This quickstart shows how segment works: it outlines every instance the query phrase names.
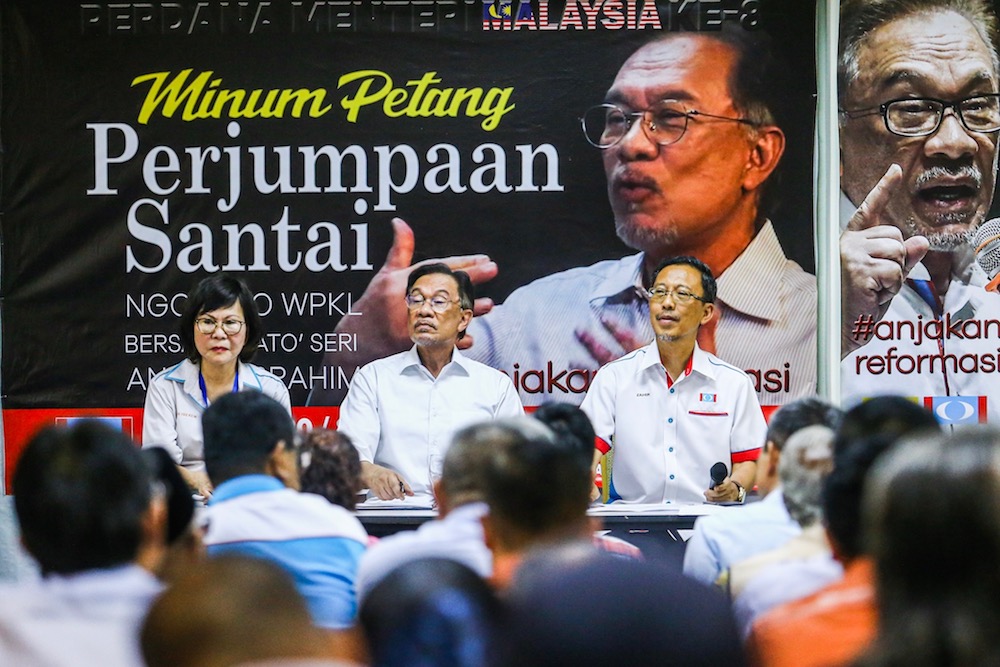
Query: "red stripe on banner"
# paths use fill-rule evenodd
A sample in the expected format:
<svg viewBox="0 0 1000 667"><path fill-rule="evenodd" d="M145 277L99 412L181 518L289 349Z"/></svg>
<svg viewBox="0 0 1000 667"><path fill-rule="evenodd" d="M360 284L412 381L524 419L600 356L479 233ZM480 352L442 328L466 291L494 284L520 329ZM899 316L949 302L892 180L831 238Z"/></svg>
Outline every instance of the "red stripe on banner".
<svg viewBox="0 0 1000 667"><path fill-rule="evenodd" d="M85 409L60 408L56 409L3 409L4 457L4 487L7 493L11 493L11 480L16 463L27 442L41 428L79 418L101 418L120 419L123 430L139 444L142 432L143 412L142 408L91 408ZM339 415L339 407L292 407L292 414L298 429L308 430L319 427L335 428Z"/></svg>
<svg viewBox="0 0 1000 667"><path fill-rule="evenodd" d="M758 459L761 452L761 448L754 449L731 453L731 459L733 464L749 461L755 461Z"/></svg>
<svg viewBox="0 0 1000 667"><path fill-rule="evenodd" d="M978 413L979 423L987 424L987 403L988 397L984 395L978 396Z"/></svg>

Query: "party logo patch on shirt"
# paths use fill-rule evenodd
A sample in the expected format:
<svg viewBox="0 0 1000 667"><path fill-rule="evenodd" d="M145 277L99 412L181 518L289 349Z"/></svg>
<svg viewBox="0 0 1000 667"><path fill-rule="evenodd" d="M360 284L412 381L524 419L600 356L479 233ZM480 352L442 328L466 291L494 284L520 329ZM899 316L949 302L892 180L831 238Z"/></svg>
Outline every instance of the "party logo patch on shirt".
<svg viewBox="0 0 1000 667"><path fill-rule="evenodd" d="M717 394L713 393L699 393L699 401L703 403L717 403Z"/></svg>
<svg viewBox="0 0 1000 667"><path fill-rule="evenodd" d="M925 407L931 410L941 425L962 425L982 423L987 422L987 396L930 396L922 398Z"/></svg>

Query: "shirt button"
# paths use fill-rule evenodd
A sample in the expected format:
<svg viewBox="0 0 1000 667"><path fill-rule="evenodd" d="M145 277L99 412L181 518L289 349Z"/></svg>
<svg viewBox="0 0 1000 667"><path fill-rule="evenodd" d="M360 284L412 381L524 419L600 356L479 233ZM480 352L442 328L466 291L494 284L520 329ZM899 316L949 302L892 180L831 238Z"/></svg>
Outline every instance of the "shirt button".
<svg viewBox="0 0 1000 667"><path fill-rule="evenodd" d="M669 390L671 394L675 393L675 389L674 388L670 388L670 390Z"/></svg>
<svg viewBox="0 0 1000 667"><path fill-rule="evenodd" d="M674 420L672 419L674 418L668 418L668 423L672 424Z"/></svg>
<svg viewBox="0 0 1000 667"><path fill-rule="evenodd" d="M674 480L675 479L675 475L674 474L670 474L669 477L670 480Z"/></svg>
<svg viewBox="0 0 1000 667"><path fill-rule="evenodd" d="M669 452L673 452L674 450L674 448L673 447L669 447L668 450Z"/></svg>

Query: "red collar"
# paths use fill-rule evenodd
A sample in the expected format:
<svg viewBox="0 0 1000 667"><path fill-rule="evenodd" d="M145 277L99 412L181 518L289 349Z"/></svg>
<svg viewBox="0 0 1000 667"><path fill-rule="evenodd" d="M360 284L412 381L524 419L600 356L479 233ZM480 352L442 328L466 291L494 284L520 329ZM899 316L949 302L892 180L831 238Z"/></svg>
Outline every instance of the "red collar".
<svg viewBox="0 0 1000 667"><path fill-rule="evenodd" d="M693 364L694 353L693 351L689 358L683 373L682 377L686 377L692 372ZM672 387L674 381L670 378L669 373L665 372L667 383L668 388Z"/></svg>

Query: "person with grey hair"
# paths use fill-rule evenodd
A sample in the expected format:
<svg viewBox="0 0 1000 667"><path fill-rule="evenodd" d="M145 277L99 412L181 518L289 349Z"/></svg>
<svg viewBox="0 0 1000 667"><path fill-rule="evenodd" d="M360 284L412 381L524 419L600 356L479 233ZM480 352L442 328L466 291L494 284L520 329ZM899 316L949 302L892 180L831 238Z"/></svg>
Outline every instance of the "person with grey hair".
<svg viewBox="0 0 1000 667"><path fill-rule="evenodd" d="M481 519L489 511L484 499L484 472L491 459L494 444L491 438L495 432L490 421L463 428L457 433L444 458L441 477L434 484L433 489L438 518L423 524L417 530L400 532L383 538L367 550L360 560L356 583L359 600L363 601L371 589L393 571L405 563L424 558L446 558L462 563L484 578L489 577L492 571L492 556L485 543Z"/></svg>
<svg viewBox="0 0 1000 667"><path fill-rule="evenodd" d="M788 513L779 476L785 456L785 448L792 435L811 425L822 425L833 429L839 426L843 412L839 409L818 397L809 397L787 404L771 415L757 468L756 485L763 499L741 508L698 518L694 531L685 548L683 569L684 573L706 584L712 584L733 564L780 546L800 533L801 527Z"/></svg>
<svg viewBox="0 0 1000 667"><path fill-rule="evenodd" d="M876 462L866 481L862 511L863 539L874 562L878 625L877 636L866 654L854 664L864 667L903 665L910 667L947 667L1000 664L1000 605L1000 569L996 566L1000 558L1000 430L985 426L959 431L949 437L924 438L902 443Z"/></svg>
<svg viewBox="0 0 1000 667"><path fill-rule="evenodd" d="M748 633L754 619L760 614L786 601L803 597L841 578L844 570L833 557L822 522L822 492L823 484L832 467L834 431L824 425L813 425L800 430L791 436L786 444L779 473L784 494L783 499L790 515L802 528L802 532L779 547L734 564L730 569L727 582L736 620L743 636Z"/></svg>
<svg viewBox="0 0 1000 667"><path fill-rule="evenodd" d="M843 231L840 243L843 286L842 341L843 394L851 400L897 391L904 381L907 393L918 396L988 396L995 393L992 378L987 372L967 372L966 357L984 365L997 360L995 340L974 333L975 324L1000 318L1000 298L983 290L989 279L975 261L972 236L991 208L997 173L997 145L1000 126L1000 78L997 55L998 23L993 7L985 0L844 0L841 5L841 35L839 81ZM961 320L966 331L960 336L925 336L923 326ZM1000 399L987 403L988 421L1000 420ZM884 322L896 336L875 336L876 324ZM978 403L965 403L976 411Z"/></svg>

